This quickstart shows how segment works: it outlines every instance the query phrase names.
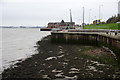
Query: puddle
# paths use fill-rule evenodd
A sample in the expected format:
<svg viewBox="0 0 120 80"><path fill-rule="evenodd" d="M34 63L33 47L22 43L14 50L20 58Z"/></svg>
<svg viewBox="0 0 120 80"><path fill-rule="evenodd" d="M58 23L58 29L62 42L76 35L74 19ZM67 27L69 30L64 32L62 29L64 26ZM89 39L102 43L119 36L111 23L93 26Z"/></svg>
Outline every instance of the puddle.
<svg viewBox="0 0 120 80"><path fill-rule="evenodd" d="M64 65L68 65L69 64L65 62L61 63Z"/></svg>
<svg viewBox="0 0 120 80"><path fill-rule="evenodd" d="M61 58L65 56L66 55L61 55L56 57Z"/></svg>
<svg viewBox="0 0 120 80"><path fill-rule="evenodd" d="M76 75L72 77L66 76L65 77L66 80L77 80L78 77Z"/></svg>
<svg viewBox="0 0 120 80"><path fill-rule="evenodd" d="M62 46L58 46L60 48L64 48Z"/></svg>
<svg viewBox="0 0 120 80"><path fill-rule="evenodd" d="M72 68L69 70L74 71L79 71L81 69Z"/></svg>
<svg viewBox="0 0 120 80"><path fill-rule="evenodd" d="M55 57L49 57L44 60L48 61L54 59L58 59Z"/></svg>
<svg viewBox="0 0 120 80"><path fill-rule="evenodd" d="M107 66L104 64L102 64L97 61L91 61L92 63L97 65L98 66Z"/></svg>
<svg viewBox="0 0 120 80"><path fill-rule="evenodd" d="M79 72L77 71L71 71L68 73L73 74L79 74Z"/></svg>
<svg viewBox="0 0 120 80"><path fill-rule="evenodd" d="M63 54L64 52L63 51L59 51L58 54Z"/></svg>
<svg viewBox="0 0 120 80"><path fill-rule="evenodd" d="M54 51L49 51L49 53L52 53Z"/></svg>
<svg viewBox="0 0 120 80"><path fill-rule="evenodd" d="M92 70L96 72L97 71L99 71L93 66L86 66L90 69L85 69L88 70Z"/></svg>
<svg viewBox="0 0 120 80"><path fill-rule="evenodd" d="M61 70L57 70L55 69L51 71L54 73L61 73L63 71Z"/></svg>
<svg viewBox="0 0 120 80"><path fill-rule="evenodd" d="M55 77L60 78L65 78L64 74L63 76L64 73L59 73L55 75Z"/></svg>
<svg viewBox="0 0 120 80"><path fill-rule="evenodd" d="M52 78L48 77L48 75L42 75L42 78L45 79L50 79Z"/></svg>
<svg viewBox="0 0 120 80"><path fill-rule="evenodd" d="M41 70L37 73L45 72L45 70Z"/></svg>

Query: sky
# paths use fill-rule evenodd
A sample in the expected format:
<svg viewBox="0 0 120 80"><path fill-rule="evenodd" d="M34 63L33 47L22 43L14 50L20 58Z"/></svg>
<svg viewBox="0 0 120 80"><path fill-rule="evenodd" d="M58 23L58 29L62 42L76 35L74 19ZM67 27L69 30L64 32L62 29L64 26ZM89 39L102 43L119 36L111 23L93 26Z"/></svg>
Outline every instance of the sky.
<svg viewBox="0 0 120 80"><path fill-rule="evenodd" d="M99 7L100 9L100 18L104 20L106 20L110 17L116 15L118 12L118 1L120 0L0 0L0 25L5 26L47 26L48 22L60 22L62 20L66 21L64 22L69 22L70 20L70 13L69 11L71 8L73 21L77 24L81 24L82 23L83 13L83 6L85 10L85 22L88 23L92 23L93 20L98 19L99 19Z"/></svg>

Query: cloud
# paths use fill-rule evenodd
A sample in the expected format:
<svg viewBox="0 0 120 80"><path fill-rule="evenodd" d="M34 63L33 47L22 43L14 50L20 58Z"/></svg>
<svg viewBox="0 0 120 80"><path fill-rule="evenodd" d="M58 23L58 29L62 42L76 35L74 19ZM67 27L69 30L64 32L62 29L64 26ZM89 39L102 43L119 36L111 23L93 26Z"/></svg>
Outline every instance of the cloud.
<svg viewBox="0 0 120 80"><path fill-rule="evenodd" d="M84 5L85 9L85 18L86 22L88 21L89 13L89 9L92 9L91 14L91 20L98 18L99 10L99 5L103 4L104 5L101 9L101 14L103 19L109 18L111 16L115 15L117 12L117 0L4 0L4 1L2 0L3 8L3 14L4 24L8 24L8 23L13 25L17 25L17 23L21 24L26 23L26 24L30 24L34 23L44 25L47 23L45 22L54 21L61 21L61 19L64 19L65 21L69 21L69 9L72 9L73 20L78 23L80 23L82 20L82 8ZM109 9L110 7L110 11Z"/></svg>

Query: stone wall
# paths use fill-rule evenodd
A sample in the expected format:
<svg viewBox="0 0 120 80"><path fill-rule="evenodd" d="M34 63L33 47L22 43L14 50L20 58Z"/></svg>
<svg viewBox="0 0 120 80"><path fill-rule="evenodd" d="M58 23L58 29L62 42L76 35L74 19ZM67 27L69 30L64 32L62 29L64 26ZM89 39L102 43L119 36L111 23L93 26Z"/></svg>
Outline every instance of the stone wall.
<svg viewBox="0 0 120 80"><path fill-rule="evenodd" d="M105 35L107 34L103 35L105 34L100 35L102 34L92 33L79 33L71 32L72 33L63 32L65 33L61 32L52 32L51 35L52 33L51 38L52 42L65 43L72 43L81 44L79 43L86 44L91 44L95 45L99 43L97 42L99 42L110 45L118 49L120 49L120 40L112 38L112 37Z"/></svg>

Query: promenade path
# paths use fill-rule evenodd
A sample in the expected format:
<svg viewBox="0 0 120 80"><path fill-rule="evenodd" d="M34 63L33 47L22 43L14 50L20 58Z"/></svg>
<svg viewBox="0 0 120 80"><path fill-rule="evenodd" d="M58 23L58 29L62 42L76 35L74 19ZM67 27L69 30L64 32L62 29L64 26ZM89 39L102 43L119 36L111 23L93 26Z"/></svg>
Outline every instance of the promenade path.
<svg viewBox="0 0 120 80"><path fill-rule="evenodd" d="M69 33L76 34L97 34L103 36L104 36L115 39L120 40L120 30L113 30L99 29L100 30L96 29L68 29L70 30L66 30L55 32L51 32L54 33L60 33L71 34Z"/></svg>

